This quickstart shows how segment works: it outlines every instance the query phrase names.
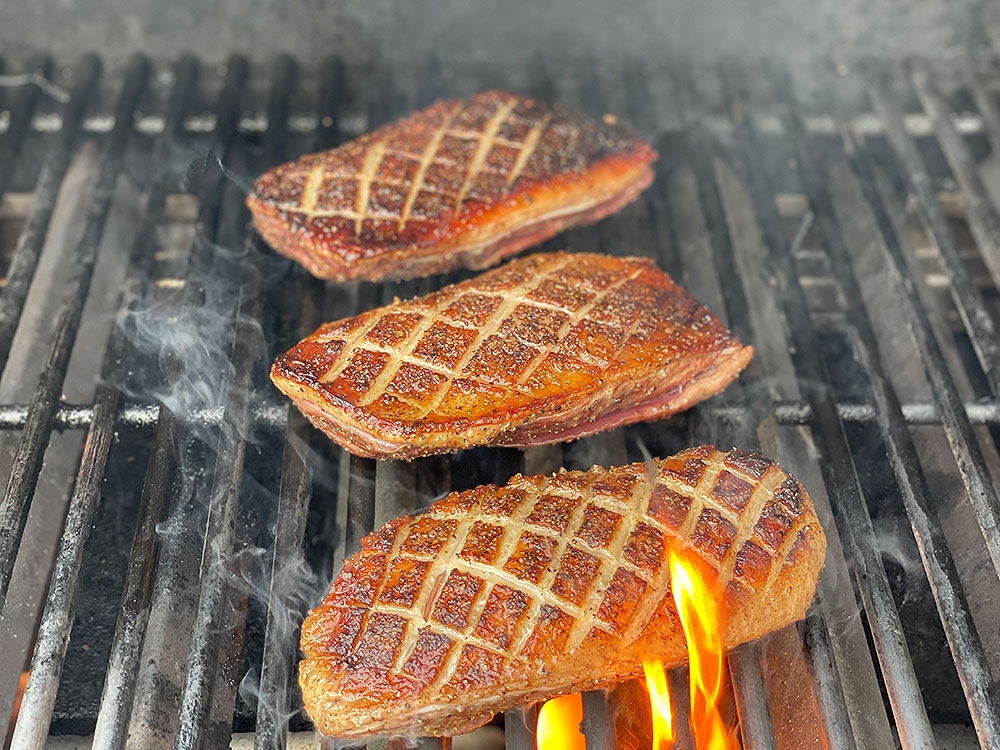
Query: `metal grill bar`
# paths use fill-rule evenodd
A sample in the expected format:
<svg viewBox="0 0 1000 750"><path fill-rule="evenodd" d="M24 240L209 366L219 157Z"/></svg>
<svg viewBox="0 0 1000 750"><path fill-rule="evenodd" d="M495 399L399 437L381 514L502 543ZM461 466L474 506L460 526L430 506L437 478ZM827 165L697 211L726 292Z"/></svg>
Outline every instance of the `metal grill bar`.
<svg viewBox="0 0 1000 750"><path fill-rule="evenodd" d="M521 711L509 710L504 713L504 723L505 745L506 750L533 750L536 746L536 730L538 718L538 707L535 705Z"/></svg>
<svg viewBox="0 0 1000 750"><path fill-rule="evenodd" d="M809 658L818 700L825 736L829 746L838 750L856 750L858 746L851 724L850 715L826 623L820 612L823 605L821 600L807 612L802 628L803 644Z"/></svg>
<svg viewBox="0 0 1000 750"><path fill-rule="evenodd" d="M960 195L972 234L995 284L1000 286L1000 215L991 201L969 148L947 116L948 109L945 100L934 82L926 65L918 63L913 66L911 77L916 92L931 121L937 138L942 147L953 173L961 188Z"/></svg>
<svg viewBox="0 0 1000 750"><path fill-rule="evenodd" d="M861 173L866 196L876 212L884 241L881 246L886 249L890 281L897 290L901 308L906 316L910 330L921 352L925 370L931 384L937 411L942 414L942 423L981 527L995 570L1000 574L1000 500L992 483L983 455L961 403L961 398L950 375L943 355L937 343L926 311L917 298L917 293L906 273L902 250L893 232L886 231L891 224L882 213L870 171L862 160L856 157L852 161ZM844 284L853 279L850 260L844 248L838 247L831 251L831 260ZM869 348L875 344L874 330L856 307L848 306L848 313L854 326L864 337ZM855 283L846 290L860 304L860 293ZM953 295L963 296L965 288L961 283L953 287ZM837 225L832 210L824 219L831 227ZM988 201L984 191L975 198L977 203ZM965 302L970 309L978 305L973 298ZM797 127L796 131L801 142L801 128ZM923 183L920 178L914 176L913 181Z"/></svg>
<svg viewBox="0 0 1000 750"><path fill-rule="evenodd" d="M348 522L346 527L345 558L360 550L361 539L373 529L375 517L376 479L376 461L351 455L349 459L350 484L347 499Z"/></svg>
<svg viewBox="0 0 1000 750"><path fill-rule="evenodd" d="M153 556L156 522L160 519L169 481L171 462L164 453L151 458L138 512L139 521L130 552L128 573L117 620L108 669L109 678L122 669L134 670L141 644L141 631L145 624L142 614L148 604L152 582L150 578L136 573L144 569L144 562ZM168 104L163 138L158 142L153 165L155 177L148 196L146 215L136 238L134 253L153 246L158 225L162 219L166 197L171 179L166 173L166 163L177 148L176 141L197 80L198 68L193 57L185 56L175 66L175 84ZM120 745L116 738L123 737L127 713L104 710L109 705L131 705L133 681L106 679L95 729L94 748ZM141 299L143 283L127 283L123 311L133 310ZM162 434L172 429L172 425L160 423L153 443L172 442L172 435ZM113 344L125 351L125 330L119 325L112 331ZM117 372L104 380L111 383L121 382L124 356L120 356ZM113 412L106 422L95 421L103 430L112 429L114 418ZM115 400L112 409L117 410L119 403L118 391L102 385Z"/></svg>
<svg viewBox="0 0 1000 750"><path fill-rule="evenodd" d="M100 499L100 488L111 443L120 396L119 389L107 384L121 382L126 342L124 331L118 325L112 329L101 382L97 389L94 413L69 508L66 524L37 638L29 679L21 704L21 710L12 748L40 748L44 746L70 634L80 581L79 576L84 549ZM168 136L176 131L181 105L190 98L194 82L194 64L190 57L178 64L177 79L168 109L169 127L158 144L153 160L158 166L162 163L163 144ZM130 271L122 301L125 310L138 298L141 285L148 272L146 247L141 233L133 247L129 262ZM158 223L153 210L147 218L147 227Z"/></svg>
<svg viewBox="0 0 1000 750"><path fill-rule="evenodd" d="M237 321L231 360L236 370L230 385L216 467L215 482L209 502L209 515L202 556L198 605L179 710L179 728L175 745L178 750L196 750L205 739L207 719L219 668L223 632L220 621L226 605L240 594L230 591L229 561L235 540L236 517L244 468L244 454L249 425L249 405L253 369L262 353L255 348L254 329L262 313L259 266L259 239L249 235L247 256L244 261L246 277L240 292L241 304ZM296 67L290 57L282 56L276 62L269 107L269 122L276 123L275 132L266 139L262 166L267 167L279 161L284 140L283 125L287 120L287 101L296 78ZM228 641L242 643L242 623L236 627L239 634L225 633ZM228 744L231 727L219 739ZM223 703L232 715L232 700Z"/></svg>
<svg viewBox="0 0 1000 750"><path fill-rule="evenodd" d="M817 175L827 173L814 163L813 151L806 147L800 124L792 121L787 124L796 138L800 176L805 183L837 278L847 298L846 307L856 354L864 366L881 413L879 423L888 444L899 484L935 597L979 736L985 747L993 747L1000 739L996 698L992 694L989 670L953 560L940 525L927 500L926 486L911 438L900 413L898 401L881 364L871 323L863 314L864 304L835 219L831 201ZM881 201L872 188L871 174L858 149L850 160L869 187L865 193L873 209L881 213ZM902 737L910 727L905 720L896 723ZM889 233L883 232L883 240L898 249L898 245ZM901 288L906 284L898 273L892 280ZM939 385L955 392L950 379ZM921 179L911 174L911 184L921 183ZM979 448L969 430L969 443ZM990 530L984 525L984 535L989 540ZM970 488L971 501L976 505L976 497ZM883 664L884 673L890 674L889 665ZM910 693L911 699L919 699L919 693ZM938 383L934 383L936 394L941 395ZM879 221L880 227L886 229L886 222ZM963 459L956 453L960 467Z"/></svg>
<svg viewBox="0 0 1000 750"><path fill-rule="evenodd" d="M738 171L750 193L768 250L768 258L777 276L784 323L794 350L792 357L818 420L821 449L827 458L823 463L827 485L837 489L834 511L838 516L838 526L850 532L848 536L855 549L855 569L865 573L856 576L867 611L871 614L869 622L899 731L906 747L932 749L935 744L908 649L901 636L902 628L879 552L877 541L860 487L843 424L838 419L827 372L815 352L819 351L818 341L793 262L795 248L788 244L773 199L774 192L761 182L766 170L753 156L747 156L749 163L736 162ZM759 154L761 146L747 120L737 118L736 129L741 154ZM742 89L738 72L728 67L722 74L731 101L740 102Z"/></svg>
<svg viewBox="0 0 1000 750"><path fill-rule="evenodd" d="M872 104L880 119L885 125L887 138L895 151L910 187L918 202L923 219L939 253L950 282L949 288L993 394L1000 394L1000 333L980 294L971 281L964 263L959 255L954 235L933 191L926 166L913 139L905 130L900 112L882 83L874 83L869 93Z"/></svg>
<svg viewBox="0 0 1000 750"><path fill-rule="evenodd" d="M279 624L278 619L286 616L279 612L283 595L281 588L286 569L300 555L311 489L311 474L309 466L303 461L296 444L306 444L309 438L309 425L302 415L291 414L282 467L282 483L278 507L261 673L254 744L255 750L281 750L286 746L288 726L280 717L287 715L290 709L289 693L291 671L296 660L294 643L286 631L289 623ZM315 316L305 315L304 320L315 320ZM303 311L308 313L311 306L307 304Z"/></svg>
<svg viewBox="0 0 1000 750"><path fill-rule="evenodd" d="M235 540L236 520L242 479L247 429L247 408L251 376L250 366L258 360L259 352L254 351L253 327L261 312L258 276L247 268L248 279L244 283L232 359L238 368L229 388L230 393L223 422L222 441L219 446L201 562L199 596L179 713L179 726L175 746L179 750L199 748L209 731L208 716L220 665L224 625L223 616L237 594L231 590L229 560ZM242 628L226 633L230 642L242 643Z"/></svg>
<svg viewBox="0 0 1000 750"><path fill-rule="evenodd" d="M737 647L729 653L728 660L739 716L744 748L755 750L776 750L776 742L768 706L759 657L757 650L751 642Z"/></svg>
<svg viewBox="0 0 1000 750"><path fill-rule="evenodd" d="M52 427L52 418L65 377L97 258L99 244L114 195L115 185L123 164L128 136L131 130L131 114L145 83L148 67L147 61L140 57L130 62L121 96L116 107L118 124L109 139L82 237L76 250L66 295L57 320L55 336L28 414L28 420L19 444L5 494L0 506L0 609L5 600L32 494L41 468L41 463Z"/></svg>
<svg viewBox="0 0 1000 750"><path fill-rule="evenodd" d="M581 697L583 716L580 728L585 737L587 750L611 750L616 747L616 737L613 711L608 695L603 691L585 691Z"/></svg>
<svg viewBox="0 0 1000 750"><path fill-rule="evenodd" d="M733 321L743 321L732 330L744 341L753 340L747 328L750 319L746 297L733 282L733 276L724 281L714 274L715 269L734 267L733 246L726 231L721 199L714 180L708 173L710 168L707 159L696 158L693 167L698 175L697 181L702 191L698 197L708 225L717 228L710 236L710 249L716 262L707 264L713 277L707 284L719 289L724 301L725 310ZM730 652L728 662L739 715L744 746L750 750L774 750L776 743L756 650L744 648ZM696 271L697 262L687 253L679 252L686 262L681 265L681 258L673 256L664 243L655 243L662 263L668 268L679 265L682 276L685 280ZM691 429L693 443L709 442L718 425L700 406L695 412L697 416ZM738 384L727 397L746 409L745 384ZM752 448L759 446L756 435L748 433L739 435L740 444ZM631 98L634 104L638 99L637 87L633 81ZM769 400L765 395L757 408L766 410ZM747 374L752 382L758 369L755 365ZM688 88L681 85L682 97L687 94ZM678 222L677 226L690 227L689 223ZM679 237L674 244L683 244ZM702 226L695 230L700 236Z"/></svg>
<svg viewBox="0 0 1000 750"><path fill-rule="evenodd" d="M95 92L101 66L97 57L92 55L84 58L78 67L70 100L66 105L62 115L64 126L60 131L58 139L49 152L43 165L35 189L35 198L18 240L7 274L6 283L0 295L0 373L5 369L16 330L45 239L55 206L60 186L68 168L84 116Z"/></svg>
<svg viewBox="0 0 1000 750"><path fill-rule="evenodd" d="M741 269L734 255L732 242L725 228L726 222L708 146L703 137L699 134L695 123L687 123L694 142L675 145L673 150L690 155L703 210L710 226L716 228L711 234L715 254L713 266L717 268L740 269L741 274L730 273L721 275L721 293L725 300L724 309L730 310L731 324L744 340L755 340L749 328L752 317L740 280L752 277L753 264ZM807 649L814 673L821 686L818 696L821 710L827 715L839 714L844 717L839 731L826 727L826 738L832 747L849 748L855 744L849 721L842 713L846 710L835 663L816 658L816 654ZM741 407L732 407L735 421L749 409L764 409L764 413L749 421L751 425L760 423L769 408L766 387L761 370L761 363L777 372L780 366L766 350L761 351L757 364L751 363L741 379L745 386L744 391L749 390L758 395L748 403L745 397L739 399ZM823 597L830 583L829 575L825 573L820 582L819 601L811 610L810 617L822 623ZM674 211L674 223L683 227L683 208ZM740 439L740 444L756 444L756 436L744 434ZM701 413L708 412L707 407L701 406L696 409ZM829 534L831 524L824 518L824 522ZM693 231L697 233L705 231L699 226ZM835 685L839 692L833 693L830 688ZM787 445L782 452L788 454ZM828 574L832 563L828 561ZM682 99L685 87L681 87ZM824 513L820 504L817 509Z"/></svg>
<svg viewBox="0 0 1000 750"><path fill-rule="evenodd" d="M14 163L19 154L30 125L31 118L41 94L41 89L34 84L22 88L10 109L10 120L3 142L3 147L0 153L0 199L6 193L13 171ZM27 69L40 76L48 79L52 69L52 61L50 55L42 54L28 64Z"/></svg>
<svg viewBox="0 0 1000 750"><path fill-rule="evenodd" d="M162 405L143 487L141 507L145 512L131 549L120 618L118 622L95 734L94 750L123 748L129 736L130 717L138 729L152 726L163 729L157 718L162 710L169 712L170 696L166 685L155 677L150 678L146 669L157 669L159 664L156 655L139 665L148 623L154 615L158 594L162 595L173 585L183 587L186 582L184 568L180 561L187 550L182 548L187 539L169 539L164 542L159 561L158 575L153 583L153 570L157 564L156 539L152 526L158 522L167 497L174 494L181 482L173 476L175 451L190 451L186 415L174 415ZM220 159L226 157L236 133L240 101L247 76L247 66L239 57L228 61L226 81L217 103L217 124L213 148ZM202 186L199 226L205 240L194 247L188 261L187 276L191 277L206 266L207 241L217 233L221 181ZM197 284L185 284L180 301L190 304L197 300ZM138 746L144 746L150 738L139 736ZM177 378L177 372L168 372L168 378ZM125 599L133 592L139 595L134 599ZM133 705L140 709L138 715L133 713Z"/></svg>
<svg viewBox="0 0 1000 750"><path fill-rule="evenodd" d="M890 456L904 502L955 661L977 731L984 746L990 747L1000 741L1000 717L987 663L950 550L938 520L929 503L926 483L912 440L899 412L898 402L884 373L876 375L877 353L867 347L863 339L856 339L856 354L868 372L872 392L880 411L879 423L890 449ZM873 210L880 216L879 223L885 243L897 242L884 222L884 210L874 188L864 190ZM850 160L863 185L872 186L870 168L862 159L855 157Z"/></svg>
<svg viewBox="0 0 1000 750"><path fill-rule="evenodd" d="M300 559L309 500L311 496L311 468L303 459L300 446L309 444L310 432L308 421L291 404L286 409L288 425L284 446L271 571L254 744L254 750L285 750L289 723L283 719L290 711L289 691L296 658L296 650L287 630L292 623L279 624L278 618L285 616L277 613L286 606L283 588L288 567ZM317 129L312 147L318 149L329 148L338 141L334 123L339 122L338 111L343 99L343 67L340 59L332 58L323 63L317 119L321 123L328 120L330 124ZM301 317L297 339L309 334L319 322L317 318L322 295L320 285L314 281L303 282L301 273L291 277L287 285L288 312ZM298 289L307 286L305 299L300 309L297 303ZM293 609L292 617L299 623L304 613Z"/></svg>
<svg viewBox="0 0 1000 750"><path fill-rule="evenodd" d="M57 408L52 420L53 428L60 431L89 429L96 407L62 403ZM815 419L809 402L798 400L776 400L771 402L773 416L778 425L808 425ZM125 404L116 414L115 424L122 427L139 428L152 428L156 426L160 410L157 404ZM283 429L287 423L287 410L279 403L268 403L269 394L264 394L261 403L251 405L251 419L255 429ZM903 417L908 425L941 425L943 418L933 402L914 402L901 405ZM961 404L970 425L1000 425L1000 403L975 401ZM873 421L878 417L873 403L854 401L837 401L837 412L844 423L864 423ZM20 430L27 424L28 405L0 405L0 430ZM735 421L745 413L745 407L728 405L720 402L703 406L703 411L714 419L729 422ZM187 416L187 422L204 427L218 427L222 422L222 408L193 409ZM685 419L683 414L673 418L678 421Z"/></svg>

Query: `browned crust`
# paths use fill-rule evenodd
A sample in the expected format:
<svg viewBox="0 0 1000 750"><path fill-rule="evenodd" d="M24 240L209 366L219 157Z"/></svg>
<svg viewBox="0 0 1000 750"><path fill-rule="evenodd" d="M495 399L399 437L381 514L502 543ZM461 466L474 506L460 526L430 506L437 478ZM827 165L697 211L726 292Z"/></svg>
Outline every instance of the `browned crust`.
<svg viewBox="0 0 1000 750"><path fill-rule="evenodd" d="M335 280L403 279L445 272L459 267L485 268L572 225L597 221L633 200L653 179L650 163L657 157L653 150L624 127L596 123L556 107L502 92L484 92L462 102L443 101L334 150L308 156L277 168L260 177L246 200L261 236L279 252L299 262L317 277ZM412 162L400 161L402 174L373 185L401 185L394 197L372 192L367 210L380 217L395 216L399 219L366 219L355 225L351 207L344 203L332 203L304 198L309 173L321 167L332 175L345 175L363 167L362 156L376 145L390 144L389 155L432 147L425 142L428 127L442 123L458 107L463 113L499 111L508 105L525 129L530 123L539 131L530 157L517 167L510 159L491 166L489 154L477 167L466 163L460 152L452 170L458 175L451 187L475 170L492 178L481 184L473 180L460 207L437 206L420 215L409 209L401 191L426 179L426 173L412 174ZM504 138L493 150L512 149ZM353 188L355 180L334 176L344 182ZM342 218L329 218L329 211L339 211ZM509 175L514 181L507 186L502 178ZM335 192L330 200L344 200Z"/></svg>
<svg viewBox="0 0 1000 750"><path fill-rule="evenodd" d="M741 344L717 319L647 259L557 253L528 256L476 278L416 300L401 302L325 326L274 362L272 379L318 428L354 454L378 458L407 458L482 444L527 445L560 440L563 433L576 437L641 419L658 418L687 407L727 386L748 362L753 350ZM547 344L549 353L525 344L517 330L502 335L502 325L488 338L497 355L489 364L498 374L494 384L484 381L474 386L457 408L448 399L431 409L440 379L454 360L427 361L429 385L409 393L406 403L373 399L371 388L391 388L406 367L420 372L422 365L409 353L413 342L399 344L396 350L374 347L371 357L394 357L385 368L399 367L392 380L381 382L376 375L350 375L348 366L369 353L364 338L341 350L351 333L396 317L437 315L435 306L479 297L483 287L503 289L505 295L521 294L527 284L558 283L564 273L576 283L585 278L614 279L615 291L607 291L608 315L624 315L617 327L591 320L588 314ZM618 351L602 366L586 345L576 345L578 329L596 326L619 333ZM517 388L501 383L508 368L530 357L535 363ZM448 322L466 326L455 333L474 330L482 319L458 317L447 318ZM453 384L467 377L476 353L463 373L453 373ZM556 305L535 310L561 316ZM478 340L466 353L486 344ZM609 414L617 415L613 424L606 421Z"/></svg>
<svg viewBox="0 0 1000 750"><path fill-rule="evenodd" d="M546 435L538 423L529 422L492 442L498 446L521 448L573 440L635 422L657 420L685 410L722 390L738 376L752 358L753 347L745 346L719 365L711 367L680 386L670 384L643 402L627 410L622 410L618 419L610 422L599 420L570 427ZM291 397L296 405L315 427L356 455L371 458L411 459L425 455L435 450L427 438L416 442L394 439L384 434L371 434L332 418L329 412L299 384L286 381L279 383L272 372L272 378L281 390ZM453 427L469 433L478 426L467 422L451 421ZM525 407L524 413L537 414L542 408ZM475 437L465 437L467 445L475 445ZM439 429L446 430L449 423L442 423Z"/></svg>
<svg viewBox="0 0 1000 750"><path fill-rule="evenodd" d="M338 281L402 280L446 273L459 268L486 269L573 226L593 224L616 212L633 201L653 182L653 169L644 163L623 173L616 159L595 166L586 179L568 180L561 190L551 188L525 191L523 204L501 203L476 217L477 228L432 245L395 248L345 264L338 255L321 251L312 237L302 233L290 233L279 209L256 200L251 194L248 200L257 230L271 247L302 265L317 278ZM544 218L556 210L562 214L555 218Z"/></svg>
<svg viewBox="0 0 1000 750"><path fill-rule="evenodd" d="M425 517L396 519L364 541L361 553L349 559L322 605L311 612L303 627L300 681L307 710L321 732L348 739L369 734L458 734L486 721L493 713L557 694L606 687L639 674L642 659L657 658L672 666L686 660L686 647L667 584L666 548L681 546L691 552L721 579L724 645L728 648L802 618L811 601L824 559L826 542L811 500L802 486L764 456L736 451L722 453L703 445L667 459L611 469L514 479L503 489L492 485L454 494L432 505ZM556 533L556 550L536 563L551 572L539 584L561 614L516 623L521 652L502 648L499 661L468 640L457 661L439 663L416 635L433 623L444 598L440 583L463 566L472 523L498 524L506 529L502 545L477 572L487 586L531 589L511 562L526 537ZM588 567L565 568L570 553L593 557L606 531L614 539L597 575ZM414 579L408 595L387 571L409 561L429 560L432 567ZM456 621L439 632L482 634L488 606ZM374 612L403 613L413 629L401 637L375 620ZM539 509L558 497L570 498L579 497L583 511L560 516ZM623 570L627 576L644 575L651 583L624 599L614 583ZM571 601L585 601L586 620L571 614L568 639L549 625L574 610ZM590 524L590 508L623 520L610 527ZM395 667L377 657L381 647L395 655ZM416 654L423 659L419 667L404 667ZM476 662L464 660L479 648ZM418 604L407 610L406 595ZM477 595L488 602L490 588ZM419 592L433 589L429 600Z"/></svg>

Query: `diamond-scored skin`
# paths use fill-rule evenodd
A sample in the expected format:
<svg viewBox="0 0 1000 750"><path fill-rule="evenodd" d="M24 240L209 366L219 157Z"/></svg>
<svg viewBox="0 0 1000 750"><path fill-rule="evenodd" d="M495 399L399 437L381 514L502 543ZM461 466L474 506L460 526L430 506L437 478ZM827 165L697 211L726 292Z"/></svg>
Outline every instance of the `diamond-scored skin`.
<svg viewBox="0 0 1000 750"><path fill-rule="evenodd" d="M692 552L718 577L724 645L728 648L802 618L812 599L827 545L810 497L800 483L760 454L701 445L671 457L616 468L512 478L505 486L488 485L444 497L421 516L397 518L363 540L361 552L348 559L323 602L309 614L302 628L300 682L307 711L319 730L334 737L351 738L374 734L454 735L486 722L494 713L556 694L607 687L640 674L642 659L660 659L670 666L686 661L686 646L669 587L667 549Z"/></svg>
<svg viewBox="0 0 1000 750"><path fill-rule="evenodd" d="M277 250L301 263L318 277L337 280L403 279L445 272L459 267L485 268L572 225L596 221L626 205L651 183L655 151L625 126L596 122L557 106L500 91L488 91L460 101L442 101L334 149L309 155L271 170L257 180L247 200L260 234Z"/></svg>
<svg viewBox="0 0 1000 750"><path fill-rule="evenodd" d="M657 418L685 408L723 389L747 363L752 353L707 310L647 259L586 254L552 253L527 256L469 280L416 299L397 303L323 326L275 362L271 378L319 428L354 454L379 458L408 458L484 444L522 446L570 439L634 421Z"/></svg>

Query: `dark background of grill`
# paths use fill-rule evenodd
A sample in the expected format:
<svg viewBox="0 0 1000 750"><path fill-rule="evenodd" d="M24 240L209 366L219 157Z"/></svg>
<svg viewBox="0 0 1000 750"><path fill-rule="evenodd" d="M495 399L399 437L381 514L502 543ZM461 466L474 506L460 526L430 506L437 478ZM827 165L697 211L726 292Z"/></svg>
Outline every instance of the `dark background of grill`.
<svg viewBox="0 0 1000 750"><path fill-rule="evenodd" d="M0 8L0 47L19 57L34 51L58 49L69 57L100 49L109 61L120 62L137 49L164 61L186 51L218 64L231 52L266 61L282 51L315 61L335 50L350 62L363 64L385 59L411 65L432 50L446 61L486 61L501 65L523 60L524 52L549 51L556 59L582 59L595 66L616 65L623 59L656 57L666 50L691 60L768 56L798 60L851 59L870 56L891 60L918 53L939 58L966 57L1000 41L1000 10L988 0L771 0L764 2L737 0L620 0L550 0L544 3L527 0L415 0L407 3L390 0L259 0L249 3L238 0L137 0L6 0Z"/></svg>

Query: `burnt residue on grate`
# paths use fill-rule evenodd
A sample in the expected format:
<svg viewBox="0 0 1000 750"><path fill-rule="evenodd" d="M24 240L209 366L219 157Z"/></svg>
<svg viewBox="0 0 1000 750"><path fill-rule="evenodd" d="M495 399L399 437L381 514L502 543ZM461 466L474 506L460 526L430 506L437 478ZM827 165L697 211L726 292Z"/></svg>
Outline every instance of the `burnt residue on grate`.
<svg viewBox="0 0 1000 750"><path fill-rule="evenodd" d="M0 715L8 716L22 671L30 674L11 742L14 748L41 748L48 733L93 734L97 748L227 745L232 732L253 731L255 748L284 748L290 731L307 730L296 685L298 623L366 532L398 514L419 511L445 492L530 472L641 460L708 440L770 452L809 485L831 542L819 593L806 621L729 655L730 684L745 747L886 747L932 747L941 726L966 726L969 743L1000 745L997 695L998 505L1000 217L985 164L1000 147L999 71L927 66L786 70L770 64L693 67L669 58L636 62L616 74L539 57L519 68L448 68L435 59L404 69L353 70L334 57L314 64L284 56L257 68L238 56L213 69L188 56L160 68L137 56L122 70L102 71L99 57L67 62L42 56L4 68L52 77L67 98L29 84L0 94L0 257L5 280L0 293L0 461L9 479L0 506L0 626L16 647L0 656ZM650 255L755 348L756 357L737 385L687 413L562 445L524 450L482 448L405 463L357 460L323 439L269 386L267 363L318 324L469 276L465 273L398 284L323 284L270 251L250 227L242 199L251 180L268 165L334 144L439 98L500 86L556 100L598 116L609 111L633 122L658 147L657 181L638 201L594 227L577 228L547 242L545 248ZM587 747L613 748L618 694L584 696ZM534 712L505 716L508 748L531 748ZM117 263L122 283L106 281Z"/></svg>

